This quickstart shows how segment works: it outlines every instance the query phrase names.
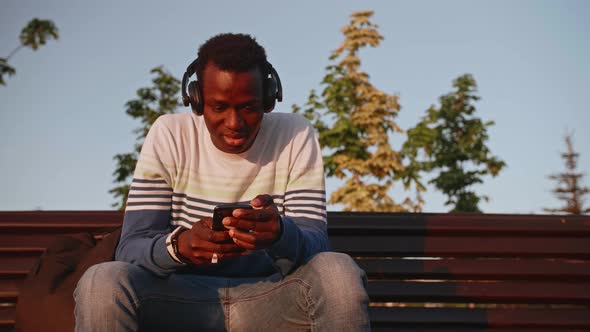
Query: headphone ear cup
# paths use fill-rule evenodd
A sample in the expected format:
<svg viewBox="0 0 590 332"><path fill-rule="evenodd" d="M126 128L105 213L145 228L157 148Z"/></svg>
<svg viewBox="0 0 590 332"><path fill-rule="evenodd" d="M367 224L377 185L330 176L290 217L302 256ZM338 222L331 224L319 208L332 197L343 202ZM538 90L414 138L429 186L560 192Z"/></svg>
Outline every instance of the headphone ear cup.
<svg viewBox="0 0 590 332"><path fill-rule="evenodd" d="M267 78L266 85L265 83L266 90L264 94L264 111L268 113L269 112L271 112L274 108L276 103L277 95L277 83L273 76L271 74L271 76Z"/></svg>
<svg viewBox="0 0 590 332"><path fill-rule="evenodd" d="M189 99L191 107L193 111L197 115L202 115L203 113L202 95L200 85L198 81L193 81L189 83L188 87Z"/></svg>

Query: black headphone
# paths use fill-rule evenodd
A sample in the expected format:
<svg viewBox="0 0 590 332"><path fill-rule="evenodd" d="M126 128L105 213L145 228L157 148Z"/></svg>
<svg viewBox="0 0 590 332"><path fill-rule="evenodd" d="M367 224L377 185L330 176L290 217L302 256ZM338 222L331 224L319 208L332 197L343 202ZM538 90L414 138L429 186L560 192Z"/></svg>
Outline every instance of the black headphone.
<svg viewBox="0 0 590 332"><path fill-rule="evenodd" d="M195 59L187 68L183 76L182 83L182 100L185 107L191 106L193 112L197 115L203 115L203 101L202 88L198 79L189 83L188 82L190 76L195 75L195 70L198 59ZM282 102L282 87L280 79L277 72L269 62L266 62L266 68L262 68L262 72L267 74L263 83L264 90L263 101L263 105L265 112L270 112L274 108L276 101ZM187 82L188 84L188 94L187 93Z"/></svg>

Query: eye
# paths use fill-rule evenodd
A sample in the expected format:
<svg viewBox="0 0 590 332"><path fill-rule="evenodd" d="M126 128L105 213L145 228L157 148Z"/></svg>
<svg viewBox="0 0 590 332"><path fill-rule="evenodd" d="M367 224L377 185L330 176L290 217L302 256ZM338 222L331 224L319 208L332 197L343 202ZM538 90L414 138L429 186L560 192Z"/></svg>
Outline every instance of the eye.
<svg viewBox="0 0 590 332"><path fill-rule="evenodd" d="M243 110L249 113L258 111L259 108L257 103L250 103L243 106L242 109Z"/></svg>
<svg viewBox="0 0 590 332"><path fill-rule="evenodd" d="M210 107L216 112L222 112L226 109L226 105L222 104L215 104Z"/></svg>

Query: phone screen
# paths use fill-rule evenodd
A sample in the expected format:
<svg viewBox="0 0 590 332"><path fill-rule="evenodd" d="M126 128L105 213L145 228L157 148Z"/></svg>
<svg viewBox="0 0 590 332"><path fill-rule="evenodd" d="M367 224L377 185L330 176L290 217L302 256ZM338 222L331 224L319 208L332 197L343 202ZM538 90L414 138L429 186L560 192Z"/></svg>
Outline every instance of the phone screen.
<svg viewBox="0 0 590 332"><path fill-rule="evenodd" d="M228 204L226 205L219 205L214 208L212 229L216 231L222 231L226 229L222 222L223 218L227 217L232 215L234 209L252 209L251 205L243 204Z"/></svg>

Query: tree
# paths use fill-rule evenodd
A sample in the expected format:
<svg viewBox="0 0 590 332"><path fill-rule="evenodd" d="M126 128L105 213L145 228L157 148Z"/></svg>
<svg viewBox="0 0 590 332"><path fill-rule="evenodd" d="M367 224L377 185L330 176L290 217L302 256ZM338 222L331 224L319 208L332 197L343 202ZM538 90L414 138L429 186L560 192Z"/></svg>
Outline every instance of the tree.
<svg viewBox="0 0 590 332"><path fill-rule="evenodd" d="M6 85L3 75L12 76L16 73L16 70L7 63L11 57L15 55L18 51L24 47L28 47L35 51L42 45L45 45L48 40L59 39L58 30L54 23L50 20L42 20L35 18L28 23L22 30L20 34L20 45L15 48L6 58L0 58L0 85Z"/></svg>
<svg viewBox="0 0 590 332"><path fill-rule="evenodd" d="M130 185L128 181L132 178L143 142L151 126L159 116L170 113L174 113L181 104L179 101L180 81L174 77L161 66L151 69L151 72L155 76L152 80L153 86L141 88L136 91L137 98L126 102L126 113L133 118L141 120L141 126L134 131L137 135L137 143L135 144L133 152L128 153L118 154L114 157L117 163L116 169L113 173L115 180L119 185L109 191L120 202L112 204L114 207L125 208Z"/></svg>
<svg viewBox="0 0 590 332"><path fill-rule="evenodd" d="M506 164L492 155L486 144L488 139L487 128L495 123L491 121L484 123L475 116L476 109L473 103L481 98L476 95L477 86L473 76L466 74L454 80L453 86L456 90L439 98L440 107L432 106L428 109L426 114L416 126L408 130L408 137L402 148L402 155L409 160L405 170L398 175L406 182L415 181L421 184L421 175L425 172L438 172L438 175L428 182L448 196L445 205L453 205L452 212L481 212L477 205L482 198L487 200L487 196L480 196L470 189L472 185L483 182L482 177L489 174L495 177Z"/></svg>
<svg viewBox="0 0 590 332"><path fill-rule="evenodd" d="M377 47L383 38L377 30L378 26L370 22L373 11L358 11L350 16L350 23L341 30L344 35L344 40L328 59L335 63L325 68L327 72L321 83L323 90L321 96L316 95L315 89L311 91L303 113L313 124L319 134L319 141L324 150L324 160L326 176L346 179L344 185L330 195L329 204L342 203L345 211L406 211L410 209L419 209L420 204L414 204L409 198L402 204L397 203L387 194L393 185L394 173L403 169L400 154L389 145L389 133L402 132L393 120L399 110L398 97L382 92L369 82L369 75L359 70L361 63L359 51L366 46ZM293 105L293 111L297 113L303 111L299 105Z"/></svg>
<svg viewBox="0 0 590 332"><path fill-rule="evenodd" d="M560 208L545 208L544 211L552 213L558 213L581 214L590 212L590 207L586 208L583 207L585 201L584 197L590 190L589 188L581 185L584 174L576 171L579 154L573 150L572 135L571 133L565 136L567 152L560 154L565 161L566 167L566 171L562 173L558 173L547 176L552 180L557 181L557 187L552 191L558 199L565 202L564 206Z"/></svg>

